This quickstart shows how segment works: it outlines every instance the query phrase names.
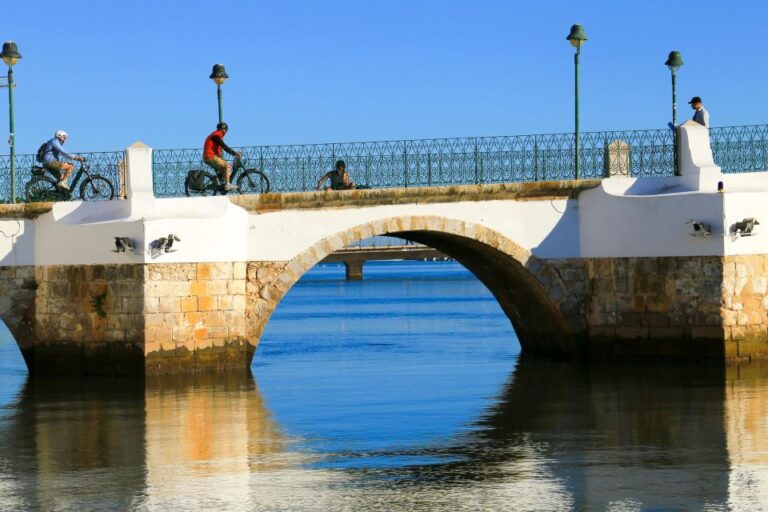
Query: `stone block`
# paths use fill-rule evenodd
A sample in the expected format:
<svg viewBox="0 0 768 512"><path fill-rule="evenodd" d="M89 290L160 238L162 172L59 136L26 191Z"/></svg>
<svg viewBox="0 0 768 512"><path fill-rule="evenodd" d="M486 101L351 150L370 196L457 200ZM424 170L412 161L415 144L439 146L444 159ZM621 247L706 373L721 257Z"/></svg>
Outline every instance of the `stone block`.
<svg viewBox="0 0 768 512"><path fill-rule="evenodd" d="M212 271L212 264L208 263L197 263L197 280L201 281L211 279Z"/></svg>
<svg viewBox="0 0 768 512"><path fill-rule="evenodd" d="M210 263L211 279L226 280L232 279L233 271L233 267L232 263Z"/></svg>
<svg viewBox="0 0 768 512"><path fill-rule="evenodd" d="M198 308L200 312L207 311L212 311L216 309L216 302L215 297L206 295L198 297Z"/></svg>
<svg viewBox="0 0 768 512"><path fill-rule="evenodd" d="M167 296L165 297L160 297L160 311L163 313L174 313L181 312L181 299L177 297Z"/></svg>
<svg viewBox="0 0 768 512"><path fill-rule="evenodd" d="M144 313L160 313L160 302L159 298L155 297L151 297L149 298L145 298L143 302L144 302L144 307L143 309Z"/></svg>
<svg viewBox="0 0 768 512"><path fill-rule="evenodd" d="M194 327L202 325L203 315L202 313L196 311L194 312L188 312L184 314L185 318L185 324Z"/></svg>
<svg viewBox="0 0 768 512"><path fill-rule="evenodd" d="M232 310L233 306L233 297L229 295L221 295L217 297L217 309L220 311L227 311Z"/></svg>
<svg viewBox="0 0 768 512"><path fill-rule="evenodd" d="M228 293L232 295L244 295L246 292L246 284L244 280L234 280L228 282Z"/></svg>
<svg viewBox="0 0 768 512"><path fill-rule="evenodd" d="M182 313L168 313L164 315L164 325L170 328L183 326L187 325L186 322L186 316Z"/></svg>
<svg viewBox="0 0 768 512"><path fill-rule="evenodd" d="M224 314L219 311L211 311L209 312L203 313L203 321L206 326L210 328L213 327L224 326Z"/></svg>
<svg viewBox="0 0 768 512"><path fill-rule="evenodd" d="M649 332L650 338L654 339L667 340L682 340L684 335L684 329L681 327L650 327Z"/></svg>
<svg viewBox="0 0 768 512"><path fill-rule="evenodd" d="M232 268L232 273L233 279L238 280L245 280L247 275L247 266L246 262L234 262Z"/></svg>
<svg viewBox="0 0 768 512"><path fill-rule="evenodd" d="M691 338L695 340L724 340L726 335L724 327L708 326L696 326L691 328Z"/></svg>
<svg viewBox="0 0 768 512"><path fill-rule="evenodd" d="M232 297L233 301L232 306L233 311L240 312L244 312L246 309L246 297L237 295Z"/></svg>
<svg viewBox="0 0 768 512"><path fill-rule="evenodd" d="M121 302L121 311L124 313L137 314L141 314L144 312L145 302L142 298L129 297L127 298L123 298Z"/></svg>
<svg viewBox="0 0 768 512"><path fill-rule="evenodd" d="M182 345L193 342L193 329L189 327L174 327L172 330L172 336L174 341L178 344Z"/></svg>
<svg viewBox="0 0 768 512"><path fill-rule="evenodd" d="M224 295L228 295L228 281L223 279L216 279L208 281L207 286L209 295L217 296Z"/></svg>
<svg viewBox="0 0 768 512"><path fill-rule="evenodd" d="M192 296L190 297L183 297L181 300L181 311L185 313L198 310L198 297Z"/></svg>
<svg viewBox="0 0 768 512"><path fill-rule="evenodd" d="M190 295L191 289L191 284L186 281L182 282L178 282L174 281L168 283L166 292L168 296L179 297L185 297Z"/></svg>
<svg viewBox="0 0 768 512"><path fill-rule="evenodd" d="M616 338L623 339L643 339L648 338L649 333L649 329L646 327L626 327L620 326L615 329L615 334Z"/></svg>
<svg viewBox="0 0 768 512"><path fill-rule="evenodd" d="M145 327L164 326L164 314L160 313L150 313L144 315L144 319Z"/></svg>
<svg viewBox="0 0 768 512"><path fill-rule="evenodd" d="M228 327L224 326L209 327L209 337L214 339L219 338L226 338L228 335Z"/></svg>
<svg viewBox="0 0 768 512"><path fill-rule="evenodd" d="M154 340L164 346L168 342L173 342L173 330L170 328L159 328L154 330Z"/></svg>
<svg viewBox="0 0 768 512"><path fill-rule="evenodd" d="M208 295L208 290L207 281L194 281L190 283L190 289L189 294L193 296L199 296Z"/></svg>

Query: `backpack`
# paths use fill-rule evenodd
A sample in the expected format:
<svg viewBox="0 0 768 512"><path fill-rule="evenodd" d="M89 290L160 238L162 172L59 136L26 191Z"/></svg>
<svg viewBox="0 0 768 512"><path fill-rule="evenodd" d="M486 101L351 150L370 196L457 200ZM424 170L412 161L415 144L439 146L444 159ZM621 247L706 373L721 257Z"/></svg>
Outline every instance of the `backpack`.
<svg viewBox="0 0 768 512"><path fill-rule="evenodd" d="M37 151L36 156L36 161L40 163L44 163L44 159L45 149L48 143L47 141L41 145Z"/></svg>

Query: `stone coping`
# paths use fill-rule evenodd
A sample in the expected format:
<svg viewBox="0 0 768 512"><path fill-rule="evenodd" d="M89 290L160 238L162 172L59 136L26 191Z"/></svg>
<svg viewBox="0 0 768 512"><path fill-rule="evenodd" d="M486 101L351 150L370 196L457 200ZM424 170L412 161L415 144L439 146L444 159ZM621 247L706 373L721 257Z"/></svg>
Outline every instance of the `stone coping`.
<svg viewBox="0 0 768 512"><path fill-rule="evenodd" d="M261 212L302 209L343 208L351 208L386 205L446 203L468 201L509 200L536 200L576 198L581 191L599 186L601 180L581 180L577 181L549 181L502 184L466 185L435 187L422 187L387 189L370 189L314 192L276 193L241 196L230 196L231 202L252 212Z"/></svg>
<svg viewBox="0 0 768 512"><path fill-rule="evenodd" d="M0 218L22 218L33 219L52 210L54 203L52 202L39 202L35 203L26 203L4 204L0 204Z"/></svg>
<svg viewBox="0 0 768 512"><path fill-rule="evenodd" d="M600 180L549 181L518 183L382 189L278 193L255 195L236 195L228 196L231 202L251 212L261 212L302 209L345 208L401 204L425 204L470 201L509 200L536 200L576 198L581 191L599 186ZM33 219L51 210L54 202L0 204L0 218L24 218Z"/></svg>

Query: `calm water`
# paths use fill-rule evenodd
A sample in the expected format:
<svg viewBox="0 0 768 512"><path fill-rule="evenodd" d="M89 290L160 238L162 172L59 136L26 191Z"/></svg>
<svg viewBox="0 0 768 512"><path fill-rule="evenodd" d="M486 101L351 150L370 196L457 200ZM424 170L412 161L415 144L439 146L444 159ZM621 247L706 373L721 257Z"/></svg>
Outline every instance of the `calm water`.
<svg viewBox="0 0 768 512"><path fill-rule="evenodd" d="M470 275L455 263L389 263L367 265L365 282L344 282L342 267L316 268L294 287L273 316L255 357L252 377L221 380L206 376L131 382L95 380L30 382L15 344L6 335L0 343L0 510L284 510L288 511L535 510L765 510L768 503L768 368L746 366L725 368L624 365L576 365L521 358L513 330L491 295Z"/></svg>

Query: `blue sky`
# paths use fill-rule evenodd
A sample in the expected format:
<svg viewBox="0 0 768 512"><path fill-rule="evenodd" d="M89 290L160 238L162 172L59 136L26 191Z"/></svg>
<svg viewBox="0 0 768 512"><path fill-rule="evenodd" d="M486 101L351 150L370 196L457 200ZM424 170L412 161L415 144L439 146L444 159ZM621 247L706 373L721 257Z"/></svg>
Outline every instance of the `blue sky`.
<svg viewBox="0 0 768 512"><path fill-rule="evenodd" d="M172 1L72 2L6 2L0 21L0 40L15 40L24 59L14 67L17 153L31 153L59 127L69 132L68 148L73 151L108 151L121 149L138 140L156 148L198 148L217 120L215 84L208 79L213 63L223 63L231 77L224 85L224 119L230 123L229 143L236 146L565 132L573 130L573 50L565 39L572 23L584 24L588 39L581 56L581 131L662 128L671 118L670 72L663 64L670 50L680 50L686 65L678 72L678 118L691 117L687 101L693 94L701 96L715 126L768 123L765 95L768 90L768 69L763 51L768 2L758 1L527 1L257 1L227 2ZM8 134L7 89L0 89L0 141Z"/></svg>

